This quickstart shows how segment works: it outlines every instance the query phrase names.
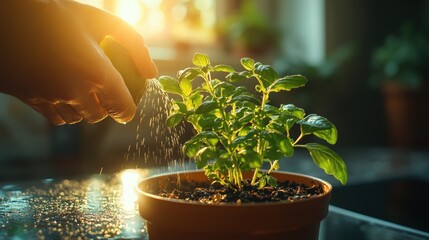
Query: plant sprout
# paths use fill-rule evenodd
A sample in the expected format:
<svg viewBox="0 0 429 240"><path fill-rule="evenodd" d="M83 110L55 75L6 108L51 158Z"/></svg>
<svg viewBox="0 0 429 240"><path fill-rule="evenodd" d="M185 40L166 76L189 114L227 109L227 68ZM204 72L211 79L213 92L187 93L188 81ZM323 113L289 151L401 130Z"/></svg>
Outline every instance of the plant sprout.
<svg viewBox="0 0 429 240"><path fill-rule="evenodd" d="M315 163L327 173L332 175L344 185L347 181L347 173L344 161L338 154L328 147L320 143L301 143L302 139L309 135L313 135L329 144L335 144L337 140L337 128L324 117L314 114L307 115L303 109L290 104L283 104L278 107L270 105L270 94L282 91L287 91L304 86L307 82L306 77L299 75L292 75L281 77L271 66L256 62L250 58L241 58L242 71L235 71L232 67L225 65L211 65L209 57L205 54L197 53L193 56L193 66L178 72L177 78L166 76L159 77L159 81L166 92L178 95L181 99L176 101L167 120L167 125L172 127L183 121L191 123L197 134L183 145L183 150L187 157L195 159L198 168L202 168L209 179L228 187L241 188L244 182L243 171L253 171L252 185L261 188L267 185L276 186L278 181L269 174L279 168L279 162L283 157L292 157L295 148L306 148ZM233 84L242 81L248 81L248 79L256 79L255 89L259 96L254 96L244 87ZM213 77L218 71L226 75L223 80ZM297 136L293 136L292 128L299 128ZM263 164L268 164L268 170L262 171Z"/></svg>

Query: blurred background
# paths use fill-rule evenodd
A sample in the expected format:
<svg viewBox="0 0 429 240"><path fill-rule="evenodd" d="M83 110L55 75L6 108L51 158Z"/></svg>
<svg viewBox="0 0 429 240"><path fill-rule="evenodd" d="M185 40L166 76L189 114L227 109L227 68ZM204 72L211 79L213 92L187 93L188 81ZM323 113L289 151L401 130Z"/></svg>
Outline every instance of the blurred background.
<svg viewBox="0 0 429 240"><path fill-rule="evenodd" d="M143 36L158 67L160 75L175 75L177 71L191 65L191 58L196 51L208 54L214 64L229 64L239 69L239 58L251 57L258 61L271 65L282 74L303 74L310 80L307 86L289 93L274 95L273 104L279 104L285 101L326 117L336 125L340 134L338 144L334 147L341 152L363 149L375 149L417 151L429 150L428 129L426 122L429 113L424 106L429 102L427 65L428 61L429 0L417 0L410 2L398 0L268 0L125 0L79 0L118 15L135 27ZM44 177L71 176L102 172L115 172L128 167L151 167L157 164L165 164L165 159L155 163L144 152L162 147L156 136L161 136L154 125L163 124L154 120L161 110L148 103L140 103L138 113L134 120L126 125L115 124L110 118L96 124L81 123L69 126L53 126L29 107L9 96L0 93L0 180L18 180ZM178 140L186 139L186 133L179 132ZM181 159L180 154L174 151L172 159ZM155 99L160 97L146 96Z"/></svg>

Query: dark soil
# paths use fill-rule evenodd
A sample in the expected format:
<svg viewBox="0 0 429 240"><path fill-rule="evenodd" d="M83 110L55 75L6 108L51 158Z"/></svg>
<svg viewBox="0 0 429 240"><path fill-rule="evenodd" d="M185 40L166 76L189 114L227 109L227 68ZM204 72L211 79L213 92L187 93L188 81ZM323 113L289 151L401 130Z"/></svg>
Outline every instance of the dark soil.
<svg viewBox="0 0 429 240"><path fill-rule="evenodd" d="M324 192L321 185L316 185L308 186L303 184L292 182L284 182L280 183L275 187L267 186L261 189L256 186L251 186L250 181L246 181L241 189L227 188L223 186L207 183L182 181L179 189L174 182L167 186L165 186L154 194L165 197L170 198L201 202L202 203L212 204L227 203L235 203L266 202L291 202L316 196L321 194Z"/></svg>

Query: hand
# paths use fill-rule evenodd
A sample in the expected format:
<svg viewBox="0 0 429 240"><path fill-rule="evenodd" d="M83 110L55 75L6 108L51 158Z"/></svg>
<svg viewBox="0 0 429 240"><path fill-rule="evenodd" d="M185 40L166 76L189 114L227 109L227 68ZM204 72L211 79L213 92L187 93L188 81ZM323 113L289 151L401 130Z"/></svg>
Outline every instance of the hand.
<svg viewBox="0 0 429 240"><path fill-rule="evenodd" d="M130 94L121 76L100 48L98 43L107 35L112 36L123 46L128 50L141 75L145 78L154 78L157 74L157 69L152 61L140 35L131 27L119 18L101 10L90 6L71 1L9 0L1 0L0 5L0 91L14 96L26 103L45 116L56 125L77 123L83 119L88 122L93 123L100 121L109 115L118 122L124 123L130 121L135 115L136 107Z"/></svg>

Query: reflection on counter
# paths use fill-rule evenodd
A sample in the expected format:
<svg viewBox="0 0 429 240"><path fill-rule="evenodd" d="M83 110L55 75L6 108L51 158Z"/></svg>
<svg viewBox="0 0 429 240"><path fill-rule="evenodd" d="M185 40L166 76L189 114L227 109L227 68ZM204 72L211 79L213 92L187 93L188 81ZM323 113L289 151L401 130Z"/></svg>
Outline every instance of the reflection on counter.
<svg viewBox="0 0 429 240"><path fill-rule="evenodd" d="M39 182L33 182L28 184L10 185L3 185L0 191L0 239L12 238L17 239L87 239L92 238L96 239L105 238L137 238L144 237L145 230L143 221L138 215L136 202L137 197L133 189L139 181L148 174L143 170L127 170L115 176L96 175L80 180L60 180L46 179Z"/></svg>

